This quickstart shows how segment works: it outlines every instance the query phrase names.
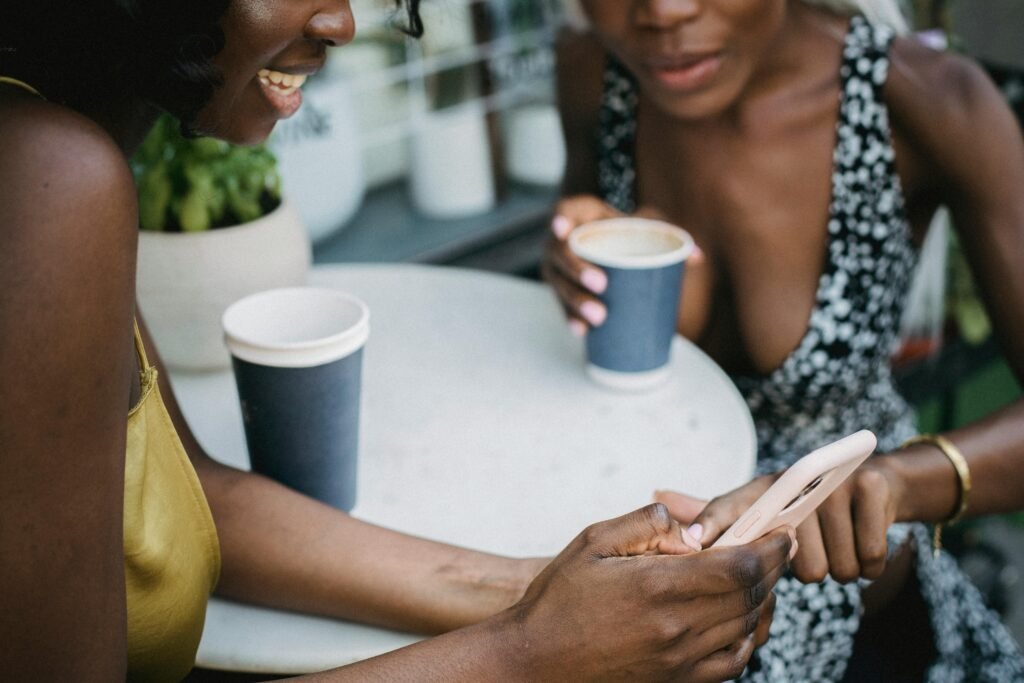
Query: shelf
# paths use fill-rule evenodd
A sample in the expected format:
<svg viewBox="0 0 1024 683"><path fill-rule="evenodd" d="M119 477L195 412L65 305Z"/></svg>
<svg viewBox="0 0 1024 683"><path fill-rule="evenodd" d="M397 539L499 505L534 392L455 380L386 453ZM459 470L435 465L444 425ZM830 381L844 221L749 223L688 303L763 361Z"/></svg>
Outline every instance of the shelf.
<svg viewBox="0 0 1024 683"><path fill-rule="evenodd" d="M356 216L339 232L325 239L314 247L314 261L318 263L399 261L469 265L508 272L520 272L536 266L550 213L558 194L556 188L541 188L515 184L508 186L504 196L492 211L478 216L449 220L430 219L417 214L410 204L404 184L396 183L370 192Z"/></svg>

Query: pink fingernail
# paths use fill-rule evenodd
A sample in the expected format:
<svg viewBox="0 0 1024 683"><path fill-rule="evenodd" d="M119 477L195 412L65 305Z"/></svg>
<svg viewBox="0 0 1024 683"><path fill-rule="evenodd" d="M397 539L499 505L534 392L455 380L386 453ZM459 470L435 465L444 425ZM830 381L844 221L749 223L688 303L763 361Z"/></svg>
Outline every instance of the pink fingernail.
<svg viewBox="0 0 1024 683"><path fill-rule="evenodd" d="M577 319L570 319L568 323L570 331L574 337L581 338L585 336L586 332L586 324Z"/></svg>
<svg viewBox="0 0 1024 683"><path fill-rule="evenodd" d="M580 279L581 283L588 289L593 292L599 294L604 292L607 286L607 276L601 271L593 269L585 269L581 274Z"/></svg>
<svg viewBox="0 0 1024 683"><path fill-rule="evenodd" d="M685 545L696 551L702 550L700 542L692 536L685 530L681 530L682 539Z"/></svg>
<svg viewBox="0 0 1024 683"><path fill-rule="evenodd" d="M691 536L698 541L702 538L703 534L703 527L700 523L695 523L688 527L686 531Z"/></svg>
<svg viewBox="0 0 1024 683"><path fill-rule="evenodd" d="M558 238L563 239L571 232L573 226L571 221L563 215L556 215L552 221L552 229L554 233Z"/></svg>
<svg viewBox="0 0 1024 683"><path fill-rule="evenodd" d="M594 301L586 301L581 305L579 310L582 316L593 326L599 326L606 320L607 312L604 306Z"/></svg>
<svg viewBox="0 0 1024 683"><path fill-rule="evenodd" d="M790 552L788 558L789 561L792 561L798 551L799 547L799 543L795 538L792 543Z"/></svg>

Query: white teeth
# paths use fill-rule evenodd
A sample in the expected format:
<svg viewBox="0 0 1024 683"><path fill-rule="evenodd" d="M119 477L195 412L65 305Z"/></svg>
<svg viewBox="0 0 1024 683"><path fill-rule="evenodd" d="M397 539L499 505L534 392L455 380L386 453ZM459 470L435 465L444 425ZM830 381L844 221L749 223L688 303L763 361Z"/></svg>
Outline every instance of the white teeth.
<svg viewBox="0 0 1024 683"><path fill-rule="evenodd" d="M293 75L264 68L259 70L258 75L259 80L265 85L272 85L285 94L290 94L300 87L305 83L307 76L303 75Z"/></svg>

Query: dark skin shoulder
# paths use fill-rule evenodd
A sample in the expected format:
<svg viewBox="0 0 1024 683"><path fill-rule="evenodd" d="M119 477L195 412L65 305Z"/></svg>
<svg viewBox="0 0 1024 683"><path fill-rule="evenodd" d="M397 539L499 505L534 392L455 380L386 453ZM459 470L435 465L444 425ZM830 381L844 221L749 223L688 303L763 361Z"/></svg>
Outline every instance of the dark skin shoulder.
<svg viewBox="0 0 1024 683"><path fill-rule="evenodd" d="M135 364L132 335L136 216L134 186L123 156L112 140L94 123L79 115L8 88L0 88L0 138L5 142L0 167L0 378L0 548L15 549L0 562L0 642L0 668L10 680L124 680L126 663L125 604L122 539L125 425Z"/></svg>

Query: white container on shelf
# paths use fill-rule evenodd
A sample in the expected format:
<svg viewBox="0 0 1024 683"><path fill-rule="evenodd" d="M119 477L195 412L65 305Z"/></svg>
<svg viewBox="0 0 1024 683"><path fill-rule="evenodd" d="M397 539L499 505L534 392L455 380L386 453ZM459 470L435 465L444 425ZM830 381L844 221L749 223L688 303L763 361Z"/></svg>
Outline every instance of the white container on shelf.
<svg viewBox="0 0 1024 683"><path fill-rule="evenodd" d="M476 101L443 110L425 113L414 123L410 142L410 172L409 181L412 200L417 210L431 218L448 219L485 213L494 207L496 199L491 156L485 110L481 102Z"/></svg>
<svg viewBox="0 0 1024 683"><path fill-rule="evenodd" d="M270 141L271 148L278 158L284 191L293 203L314 242L320 241L343 228L359 208L366 190L356 110L349 85L345 79L334 77L310 84L304 91L305 102L294 117L278 124Z"/></svg>
<svg viewBox="0 0 1024 683"><path fill-rule="evenodd" d="M561 181L566 161L566 150L557 108L550 104L532 104L507 111L505 122L506 167L510 177L521 182L540 185L557 185Z"/></svg>

